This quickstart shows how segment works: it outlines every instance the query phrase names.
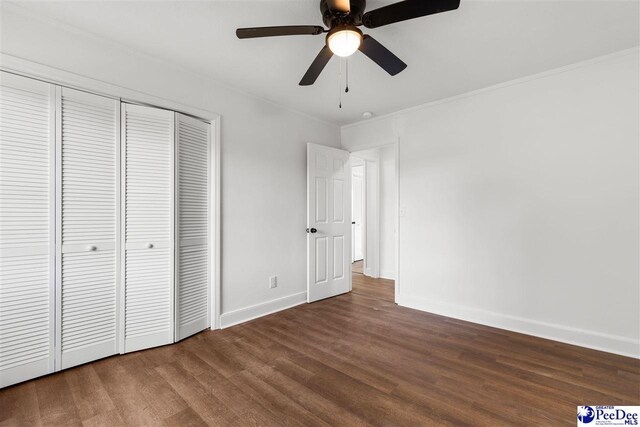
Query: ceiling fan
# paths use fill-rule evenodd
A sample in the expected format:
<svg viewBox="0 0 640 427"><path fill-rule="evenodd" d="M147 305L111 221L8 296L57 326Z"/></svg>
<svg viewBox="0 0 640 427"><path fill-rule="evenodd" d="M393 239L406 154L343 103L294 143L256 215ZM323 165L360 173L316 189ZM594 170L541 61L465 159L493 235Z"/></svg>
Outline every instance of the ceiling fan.
<svg viewBox="0 0 640 427"><path fill-rule="evenodd" d="M429 15L457 9L461 0L405 0L364 13L367 0L320 0L320 8L324 23L329 29L319 26L307 25L240 28L236 30L237 37L241 39L263 37L297 35L317 35L328 32L324 45L299 83L304 86L313 84L333 55L347 57L359 50L380 66L392 76L397 74L406 68L406 64L372 37L363 33L357 27L363 25L367 28L375 28L394 23Z"/></svg>

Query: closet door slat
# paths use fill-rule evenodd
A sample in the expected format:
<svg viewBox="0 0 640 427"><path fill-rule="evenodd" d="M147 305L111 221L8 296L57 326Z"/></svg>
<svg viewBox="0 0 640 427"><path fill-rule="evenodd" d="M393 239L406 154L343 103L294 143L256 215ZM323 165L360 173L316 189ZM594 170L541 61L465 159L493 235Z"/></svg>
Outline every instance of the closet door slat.
<svg viewBox="0 0 640 427"><path fill-rule="evenodd" d="M118 238L119 232L118 209L119 187L119 102L113 99L65 88L58 88L58 137L60 144L58 163L61 167L59 175L58 228L60 261L58 274L59 282L57 299L58 315L59 356L56 365L59 370L118 353Z"/></svg>
<svg viewBox="0 0 640 427"><path fill-rule="evenodd" d="M54 137L55 87L46 83L0 72L0 388L54 371L54 329L55 191L55 143Z"/></svg>
<svg viewBox="0 0 640 427"><path fill-rule="evenodd" d="M122 104L123 150L125 162L123 191L124 195L125 241L124 280L125 284L124 307L124 351L129 352L174 342L174 198L174 112L150 107L127 104Z"/></svg>
<svg viewBox="0 0 640 427"><path fill-rule="evenodd" d="M210 312L209 235L210 151L210 125L199 120L176 113L178 166L177 175L178 203L178 245L177 270L176 339L180 340L210 327Z"/></svg>

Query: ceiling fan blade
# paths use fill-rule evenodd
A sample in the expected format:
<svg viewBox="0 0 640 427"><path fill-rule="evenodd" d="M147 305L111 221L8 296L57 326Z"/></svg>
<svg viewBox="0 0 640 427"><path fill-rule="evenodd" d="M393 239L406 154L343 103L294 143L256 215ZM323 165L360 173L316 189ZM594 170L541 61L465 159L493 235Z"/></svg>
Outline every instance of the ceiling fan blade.
<svg viewBox="0 0 640 427"><path fill-rule="evenodd" d="M365 27L370 28L374 28L402 21L457 9L461 0L405 0L367 12L363 16L362 21Z"/></svg>
<svg viewBox="0 0 640 427"><path fill-rule="evenodd" d="M278 36L301 35L317 35L324 32L324 28L320 26L302 25L304 26L279 26L265 27L243 28L236 29L236 34L239 39L265 37Z"/></svg>
<svg viewBox="0 0 640 427"><path fill-rule="evenodd" d="M364 35L359 50L380 66L391 75L393 76L404 70L408 66L403 61L369 35Z"/></svg>
<svg viewBox="0 0 640 427"><path fill-rule="evenodd" d="M330 10L339 12L347 14L350 12L350 0L327 0L327 5Z"/></svg>
<svg viewBox="0 0 640 427"><path fill-rule="evenodd" d="M303 77L299 83L299 85L304 86L312 85L314 83L333 55L330 49L325 45L320 51Z"/></svg>

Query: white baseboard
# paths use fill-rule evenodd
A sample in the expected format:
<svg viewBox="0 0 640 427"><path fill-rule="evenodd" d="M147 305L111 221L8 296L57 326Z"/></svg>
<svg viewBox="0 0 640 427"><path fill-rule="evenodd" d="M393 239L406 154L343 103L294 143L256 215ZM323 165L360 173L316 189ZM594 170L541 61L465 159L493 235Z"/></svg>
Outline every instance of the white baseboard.
<svg viewBox="0 0 640 427"><path fill-rule="evenodd" d="M405 295L397 295L397 303L402 306L436 314L493 327L530 335L561 342L593 349L635 358L640 358L640 341L629 338L591 331L498 313L470 307L453 305L449 303L427 300L422 298Z"/></svg>
<svg viewBox="0 0 640 427"><path fill-rule="evenodd" d="M280 311L305 303L307 300L307 291L295 294L272 300L262 303L225 313L220 316L220 322L221 328L225 328Z"/></svg>
<svg viewBox="0 0 640 427"><path fill-rule="evenodd" d="M393 270L389 270L381 269L380 272L380 278L391 280L395 280L395 271Z"/></svg>

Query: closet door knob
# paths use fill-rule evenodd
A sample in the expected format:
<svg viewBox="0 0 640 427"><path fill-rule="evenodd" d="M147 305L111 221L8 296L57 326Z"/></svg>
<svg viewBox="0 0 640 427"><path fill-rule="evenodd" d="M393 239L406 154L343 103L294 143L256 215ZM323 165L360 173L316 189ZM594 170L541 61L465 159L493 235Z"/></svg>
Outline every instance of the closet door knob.
<svg viewBox="0 0 640 427"><path fill-rule="evenodd" d="M150 249L153 248L154 245L151 243L147 243L146 246L146 248Z"/></svg>
<svg viewBox="0 0 640 427"><path fill-rule="evenodd" d="M97 250L97 246L93 245L88 245L86 249L88 250L86 251L95 251Z"/></svg>

